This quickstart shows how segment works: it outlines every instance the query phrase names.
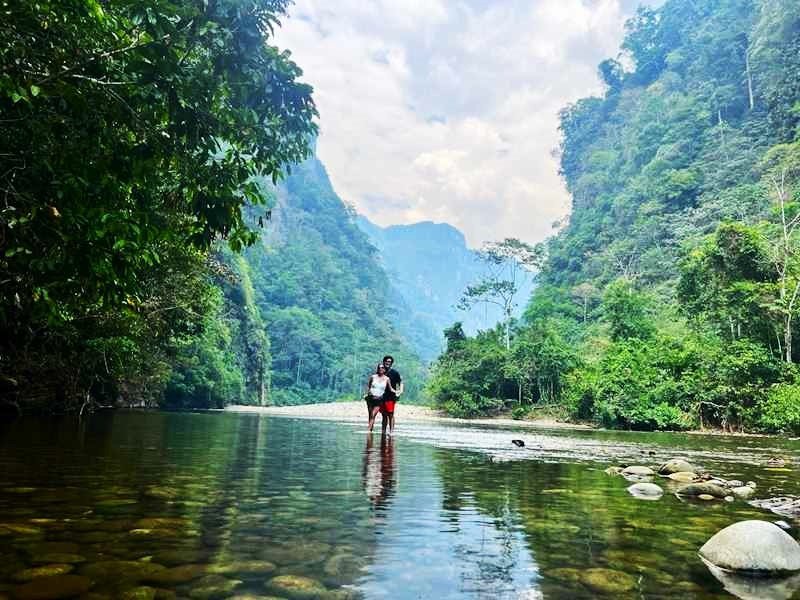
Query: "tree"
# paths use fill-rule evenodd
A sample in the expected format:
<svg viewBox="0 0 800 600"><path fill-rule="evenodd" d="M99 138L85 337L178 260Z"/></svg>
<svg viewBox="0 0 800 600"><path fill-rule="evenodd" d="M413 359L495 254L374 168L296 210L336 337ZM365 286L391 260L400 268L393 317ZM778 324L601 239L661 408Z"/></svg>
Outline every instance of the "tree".
<svg viewBox="0 0 800 600"><path fill-rule="evenodd" d="M648 304L646 296L635 289L631 281L621 278L608 285L603 296L602 310L604 317L609 325L612 340L617 341L631 339L646 340L651 336L654 330L651 317L648 311Z"/></svg>
<svg viewBox="0 0 800 600"><path fill-rule="evenodd" d="M785 361L790 364L793 360L793 321L800 308L798 297L800 290L800 221L800 141L793 144L783 144L773 147L766 155L761 164L764 174L763 179L770 192L773 201L778 222L774 227L767 226L770 257L777 277L778 297L772 308L782 317Z"/></svg>
<svg viewBox="0 0 800 600"><path fill-rule="evenodd" d="M510 350L510 330L513 311L516 306L516 297L522 279L530 276L531 270L541 264L542 256L542 248L532 246L515 238L507 238L501 242L486 243L475 255L487 266L487 275L477 283L467 287L458 305L460 309L466 310L478 303L489 303L500 307L504 318L505 340L505 348Z"/></svg>

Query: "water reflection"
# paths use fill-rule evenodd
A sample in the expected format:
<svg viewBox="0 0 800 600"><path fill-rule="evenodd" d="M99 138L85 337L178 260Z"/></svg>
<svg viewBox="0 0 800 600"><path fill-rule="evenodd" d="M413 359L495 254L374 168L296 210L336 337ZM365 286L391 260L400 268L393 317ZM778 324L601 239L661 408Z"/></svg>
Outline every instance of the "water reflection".
<svg viewBox="0 0 800 600"><path fill-rule="evenodd" d="M716 580L696 557L697 549L716 531L736 520L770 516L743 503L682 504L667 483L661 500L644 503L629 496L625 479L604 475L605 463L587 461L586 449L598 444L610 449L606 434L579 434L574 460L546 462L534 458L497 463L497 454L438 447L420 438L455 440L466 446L480 447L480 430L404 425L401 437L363 436L360 430L348 425L248 415L181 415L116 413L91 419L81 429L66 421L26 421L0 432L0 595L14 596L34 570L54 563L100 597L118 597L143 584L185 597L275 596L345 600L353 598L473 598L510 599L671 598L790 597L794 588L750 589L747 581ZM794 473L763 471L739 461L727 462L703 463L723 475L755 480L772 494L794 493ZM713 455L717 447L730 452L733 441L692 438L696 456ZM486 439L497 449L512 438L492 430ZM558 452L569 451L568 433L558 434ZM755 440L746 440L749 455L760 451ZM623 452L645 456L639 450L624 446ZM663 453L670 452L666 438L661 437ZM776 442L764 439L765 449Z"/></svg>
<svg viewBox="0 0 800 600"><path fill-rule="evenodd" d="M375 508L381 508L388 502L393 493L395 484L395 471L394 440L393 436L380 435L380 442L377 449L374 443L375 436L371 431L367 435L363 458L362 481L365 493Z"/></svg>

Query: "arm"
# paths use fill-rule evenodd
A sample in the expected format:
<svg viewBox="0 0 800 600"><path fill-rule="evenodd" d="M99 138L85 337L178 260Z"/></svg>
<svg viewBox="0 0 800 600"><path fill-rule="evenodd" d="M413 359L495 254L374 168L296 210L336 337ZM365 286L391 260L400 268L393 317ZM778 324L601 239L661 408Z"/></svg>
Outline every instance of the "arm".
<svg viewBox="0 0 800 600"><path fill-rule="evenodd" d="M370 389L373 376L374 375L370 375L366 383L366 385L364 391L364 395L368 394Z"/></svg>

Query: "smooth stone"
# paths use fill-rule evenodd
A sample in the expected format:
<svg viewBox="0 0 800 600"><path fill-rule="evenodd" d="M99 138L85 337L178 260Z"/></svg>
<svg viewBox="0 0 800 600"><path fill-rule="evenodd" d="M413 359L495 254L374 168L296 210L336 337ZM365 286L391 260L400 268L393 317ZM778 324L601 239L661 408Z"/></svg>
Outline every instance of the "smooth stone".
<svg viewBox="0 0 800 600"><path fill-rule="evenodd" d="M628 487L627 490L631 495L637 498L651 500L655 500L659 498L663 495L663 489L656 484L643 482L641 483L636 483Z"/></svg>
<svg viewBox="0 0 800 600"><path fill-rule="evenodd" d="M318 581L309 577L298 576L294 575L280 575L269 580L266 585L268 590L295 600L313 600L318 598L328 590Z"/></svg>
<svg viewBox="0 0 800 600"><path fill-rule="evenodd" d="M145 581L165 585L172 585L186 583L205 575L207 571L207 565L197 564L179 566L157 571L146 575L142 579Z"/></svg>
<svg viewBox="0 0 800 600"><path fill-rule="evenodd" d="M680 472L689 472L693 473L696 472L696 468L686 460L681 458L676 458L668 461L661 465L658 470L658 473L662 475L668 475Z"/></svg>
<svg viewBox="0 0 800 600"><path fill-rule="evenodd" d="M782 529L787 531L791 529L791 525L785 521L781 520L778 520L773 523Z"/></svg>
<svg viewBox="0 0 800 600"><path fill-rule="evenodd" d="M754 500L747 502L752 506L760 508L765 508L781 516L792 518L800 518L800 498L792 497L774 497L774 498Z"/></svg>
<svg viewBox="0 0 800 600"><path fill-rule="evenodd" d="M731 493L734 497L745 500L753 496L756 490L748 486L738 486L740 487L735 487L730 490Z"/></svg>
<svg viewBox="0 0 800 600"><path fill-rule="evenodd" d="M647 476L651 476L656 473L651 468L644 466L629 466L622 469L622 474L626 475Z"/></svg>
<svg viewBox="0 0 800 600"><path fill-rule="evenodd" d="M81 569L81 573L93 579L104 580L115 579L142 580L160 571L167 570L164 566L150 562L138 561L123 561L104 561L93 563L86 565Z"/></svg>
<svg viewBox="0 0 800 600"><path fill-rule="evenodd" d="M120 600L155 600L157 593L155 588L145 586L141 586L124 591L120 596Z"/></svg>
<svg viewBox="0 0 800 600"><path fill-rule="evenodd" d="M49 564L43 566L25 569L17 572L12 575L13 580L20 583L27 582L42 577L65 575L74 570L74 566L69 564Z"/></svg>
<svg viewBox="0 0 800 600"><path fill-rule="evenodd" d="M725 483L725 487L732 488L742 487L745 486L745 483L739 480L727 480Z"/></svg>
<svg viewBox="0 0 800 600"><path fill-rule="evenodd" d="M603 568L593 568L582 571L580 582L591 590L597 592L608 594L618 594L630 591L636 587L636 580L632 575L618 570Z"/></svg>
<svg viewBox="0 0 800 600"><path fill-rule="evenodd" d="M677 473L672 473L666 476L668 479L682 483L691 483L697 480L697 475L692 472L675 472Z"/></svg>
<svg viewBox="0 0 800 600"><path fill-rule="evenodd" d="M725 489L717 485L710 483L693 483L680 487L675 493L680 496L698 497L701 495L709 495L718 498L723 498L728 494Z"/></svg>
<svg viewBox="0 0 800 600"><path fill-rule="evenodd" d="M732 571L778 573L796 571L800 570L800 544L779 527L770 522L757 520L740 521L725 528L713 536L700 548L699 553L701 557L716 567Z"/></svg>
<svg viewBox="0 0 800 600"><path fill-rule="evenodd" d="M611 467L605 468L604 473L608 475L618 475L622 473L623 469L624 468L613 466Z"/></svg>
<svg viewBox="0 0 800 600"><path fill-rule="evenodd" d="M242 560L228 563L207 565L207 572L211 574L242 576L249 575L266 575L272 573L276 568L275 564L267 561L251 560Z"/></svg>
<svg viewBox="0 0 800 600"><path fill-rule="evenodd" d="M152 556L155 563L173 566L177 566L187 564L191 564L204 562L209 557L208 552L202 550L188 549L174 549L161 551Z"/></svg>
<svg viewBox="0 0 800 600"><path fill-rule="evenodd" d="M189 592L189 597L200 600L214 600L220 598L226 598L234 593L236 588L243 584L244 581L228 579L219 575L208 575L192 583L192 588Z"/></svg>
<svg viewBox="0 0 800 600"><path fill-rule="evenodd" d="M13 589L13 595L16 600L57 600L80 595L87 592L91 586L91 580L87 577L75 575L60 575L56 576L39 578Z"/></svg>
<svg viewBox="0 0 800 600"><path fill-rule="evenodd" d="M708 494L703 493L696 496L699 500L707 501L711 501L715 500L715 496Z"/></svg>

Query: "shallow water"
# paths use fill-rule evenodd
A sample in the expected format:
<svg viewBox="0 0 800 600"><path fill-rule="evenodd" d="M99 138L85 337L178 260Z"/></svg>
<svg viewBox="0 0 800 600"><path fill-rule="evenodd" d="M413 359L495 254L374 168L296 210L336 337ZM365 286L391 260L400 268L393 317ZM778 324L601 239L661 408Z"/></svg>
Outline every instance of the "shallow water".
<svg viewBox="0 0 800 600"><path fill-rule="evenodd" d="M357 425L243 414L186 414L116 412L97 415L81 423L67 419L56 421L22 420L0 430L0 599L36 592L26 580L42 573L28 569L54 565L48 572L69 574L33 583L54 589L72 584L86 598L206 598L273 596L287 598L550 598L734 598L700 561L696 551L714 532L738 520L781 518L741 502L686 503L669 493L675 487L657 479L669 492L657 501L636 500L626 492L629 481L603 473L607 466L620 463L653 465L680 454L722 477L757 481L759 498L800 493L795 469L769 470L762 466L768 456L781 455L798 464L800 449L796 441L761 438L578 431L529 431L400 422L396 435L385 440ZM765 597L763 590L749 596L728 582L741 597ZM525 449L512 446L511 438L525 439Z"/></svg>

